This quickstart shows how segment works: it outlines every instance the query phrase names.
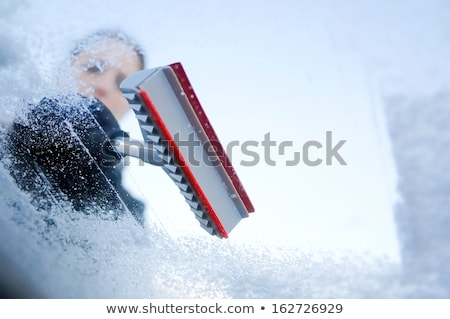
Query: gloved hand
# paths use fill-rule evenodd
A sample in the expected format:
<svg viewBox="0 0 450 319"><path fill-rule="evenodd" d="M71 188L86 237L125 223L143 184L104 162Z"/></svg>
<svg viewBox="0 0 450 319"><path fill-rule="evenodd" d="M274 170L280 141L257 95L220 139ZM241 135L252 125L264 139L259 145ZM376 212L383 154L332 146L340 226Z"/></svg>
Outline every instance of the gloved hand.
<svg viewBox="0 0 450 319"><path fill-rule="evenodd" d="M133 213L138 221L142 222L143 204L133 198L121 185L121 155L115 150L109 139L125 135L110 112L99 100L85 98L78 95L70 95L52 99L46 98L30 110L23 119L17 121L14 125L10 135L10 147L17 159L27 166L27 162L35 163L55 188L63 192L73 203L75 208L82 210L94 204L102 208L124 211L123 203ZM23 180L19 182L27 188L33 181Z"/></svg>

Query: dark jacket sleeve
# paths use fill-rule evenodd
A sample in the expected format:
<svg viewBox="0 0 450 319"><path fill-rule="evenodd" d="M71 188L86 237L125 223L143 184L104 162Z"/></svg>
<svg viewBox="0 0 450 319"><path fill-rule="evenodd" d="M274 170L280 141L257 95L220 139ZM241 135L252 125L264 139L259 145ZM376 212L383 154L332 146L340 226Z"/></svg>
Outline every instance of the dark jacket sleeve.
<svg viewBox="0 0 450 319"><path fill-rule="evenodd" d="M72 202L75 208L83 211L93 206L98 208L111 209L118 211L124 210L124 204L140 223L142 220L144 205L139 201L135 199L123 188L121 178L121 155L116 152L109 140L124 134L108 109L99 100L87 99L77 95L60 97L53 99L45 98L20 120L14 124L11 134L12 149L17 156L30 159L54 186L67 196Z"/></svg>
<svg viewBox="0 0 450 319"><path fill-rule="evenodd" d="M144 204L135 198L123 187L122 182L121 166L122 162L118 160L119 156L110 142L116 138L120 137L124 138L129 136L122 130L112 114L100 101L96 101L96 102L89 104L88 108L96 120L103 129L108 137L107 143L103 138L102 149L102 157L99 161L103 171L108 178L115 187L116 190L125 204L131 212L140 223L143 223L143 218Z"/></svg>

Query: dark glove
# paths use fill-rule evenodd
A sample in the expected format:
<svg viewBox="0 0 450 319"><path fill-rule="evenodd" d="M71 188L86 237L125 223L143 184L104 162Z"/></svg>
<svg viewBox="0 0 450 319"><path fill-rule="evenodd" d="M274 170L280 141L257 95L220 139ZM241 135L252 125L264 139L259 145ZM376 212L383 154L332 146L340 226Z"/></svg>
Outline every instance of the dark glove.
<svg viewBox="0 0 450 319"><path fill-rule="evenodd" d="M121 155L117 153L111 143L109 139L124 135L110 111L98 100L84 98L78 95L71 95L53 99L45 98L37 106L33 107L23 121L16 122L11 133L12 149L18 157L29 157L43 172L50 182L69 197L77 208L82 210L93 203L102 207L123 210L124 203L138 220L142 222L143 204L131 197L129 193L124 190L121 184Z"/></svg>

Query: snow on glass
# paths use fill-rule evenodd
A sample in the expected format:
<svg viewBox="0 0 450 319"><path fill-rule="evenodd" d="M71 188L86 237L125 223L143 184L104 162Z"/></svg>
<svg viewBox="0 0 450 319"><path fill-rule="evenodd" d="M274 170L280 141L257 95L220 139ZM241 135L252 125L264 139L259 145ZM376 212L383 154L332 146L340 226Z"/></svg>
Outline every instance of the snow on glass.
<svg viewBox="0 0 450 319"><path fill-rule="evenodd" d="M447 152L450 136L448 125L450 96L448 89L419 97L417 91L410 96L404 93L393 95L396 87L389 87L390 95L383 97L399 176L399 191L404 201L396 206L396 219L401 245L402 264L381 258L354 254L335 254L331 251L258 245L216 239L205 234L173 237L156 225L138 226L132 216L125 215L120 221L104 220L96 214L78 214L66 203L61 201L59 210L46 211L38 210L30 205L30 195L19 190L6 169L7 157L1 157L0 170L0 271L23 279L16 287L26 287L28 295L61 298L280 298L450 297L448 213L448 194L450 187L447 167L450 160ZM64 71L55 71L53 63L60 61L55 55L64 51L63 45L52 39L56 32L45 28L41 16L53 16L56 22L66 19L64 14L58 16L34 6L20 10L22 1L10 1L8 5L2 4L0 43L0 101L2 105L0 120L1 146L4 146L4 130L23 109L45 96L51 96L63 90L69 91L72 87ZM56 53L48 52L29 35L30 29L22 21L36 26L35 37L44 38L60 50ZM416 247L413 243L419 238L427 238L423 245ZM54 2L47 6L47 11L58 5ZM106 23L109 16L97 19ZM281 216L284 212L272 212ZM61 85L56 89L55 81Z"/></svg>

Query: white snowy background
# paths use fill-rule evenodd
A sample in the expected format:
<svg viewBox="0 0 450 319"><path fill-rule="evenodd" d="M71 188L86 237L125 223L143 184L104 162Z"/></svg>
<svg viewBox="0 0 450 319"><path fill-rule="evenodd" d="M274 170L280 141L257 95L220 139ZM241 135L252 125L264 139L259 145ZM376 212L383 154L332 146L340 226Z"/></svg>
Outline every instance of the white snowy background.
<svg viewBox="0 0 450 319"><path fill-rule="evenodd" d="M88 217L75 220L61 216L56 230L45 232L39 222L43 217L27 204L27 195L15 189L5 169L0 168L0 252L15 266L23 285L36 295L51 297L114 298L180 298L184 297L265 298L341 298L449 297L450 225L448 209L450 196L448 106L450 102L448 54L450 5L443 1L304 0L300 1L114 1L19 1L3 1L0 5L0 75L1 123L6 124L12 119L18 106L65 89L69 83L68 56L74 41L99 28L121 28L135 38L145 49L149 68L181 61L203 105L224 146L233 141L262 141L268 131L276 142L292 141L294 146L288 154L278 156L273 148L274 166L266 165L262 146L257 149L262 161L253 167L240 166L240 161L249 159L235 147L232 161L257 211L235 228L226 241L212 238L201 229L171 181L157 168L133 164L124 174L129 188L146 202L151 226L146 230L138 229L131 220L115 224ZM308 167L304 164L286 167L285 162L308 141L315 140L325 144L325 131L332 131L334 140L347 140L340 153L349 165ZM122 123L125 129L133 130L132 121Z"/></svg>

